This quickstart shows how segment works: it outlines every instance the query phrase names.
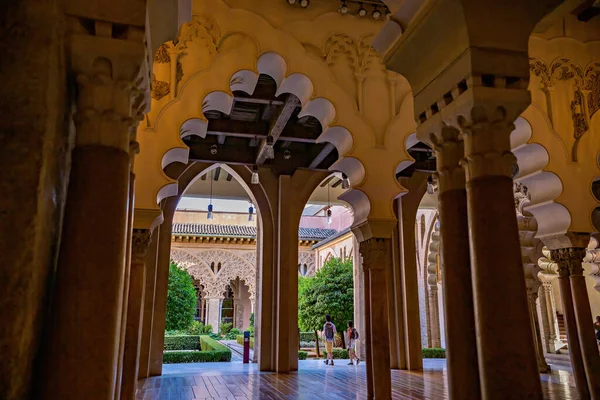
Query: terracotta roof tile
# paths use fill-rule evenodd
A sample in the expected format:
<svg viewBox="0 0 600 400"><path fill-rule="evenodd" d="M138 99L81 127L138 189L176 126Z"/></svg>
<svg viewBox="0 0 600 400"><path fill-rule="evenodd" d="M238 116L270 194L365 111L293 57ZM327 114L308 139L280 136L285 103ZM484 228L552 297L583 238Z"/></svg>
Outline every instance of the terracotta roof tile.
<svg viewBox="0 0 600 400"><path fill-rule="evenodd" d="M252 226L236 225L199 224L189 223L173 223L172 234L177 235L211 236L249 238L256 238L256 227ZM312 228L299 228L299 239L306 240L322 240L338 233L332 229Z"/></svg>

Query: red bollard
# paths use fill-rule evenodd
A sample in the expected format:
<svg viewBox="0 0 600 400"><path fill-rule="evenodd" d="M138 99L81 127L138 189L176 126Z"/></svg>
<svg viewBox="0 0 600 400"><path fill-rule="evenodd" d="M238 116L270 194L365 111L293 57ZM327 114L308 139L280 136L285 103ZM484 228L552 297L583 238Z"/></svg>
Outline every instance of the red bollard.
<svg viewBox="0 0 600 400"><path fill-rule="evenodd" d="M244 335L243 354L243 363L249 363L249 358L250 352L249 354L250 346L250 332L245 330Z"/></svg>

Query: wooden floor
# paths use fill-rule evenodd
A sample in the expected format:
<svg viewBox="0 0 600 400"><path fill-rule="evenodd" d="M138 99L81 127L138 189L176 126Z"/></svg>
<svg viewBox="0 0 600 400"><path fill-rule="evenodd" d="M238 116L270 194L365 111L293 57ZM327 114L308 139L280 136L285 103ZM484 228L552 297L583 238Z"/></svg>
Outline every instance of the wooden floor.
<svg viewBox="0 0 600 400"><path fill-rule="evenodd" d="M364 362L358 367L347 365L347 361L339 360L334 367L324 365L321 361L308 360L300 362L299 372L287 374L258 372L255 364L245 365L238 363L213 363L207 364L165 365L163 376L138 381L137 400L234 399L366 399L366 386ZM392 371L393 398L410 400L427 399L447 399L445 363L441 360L425 360L424 372ZM571 374L565 371L555 371L541 376L544 399L578 399Z"/></svg>

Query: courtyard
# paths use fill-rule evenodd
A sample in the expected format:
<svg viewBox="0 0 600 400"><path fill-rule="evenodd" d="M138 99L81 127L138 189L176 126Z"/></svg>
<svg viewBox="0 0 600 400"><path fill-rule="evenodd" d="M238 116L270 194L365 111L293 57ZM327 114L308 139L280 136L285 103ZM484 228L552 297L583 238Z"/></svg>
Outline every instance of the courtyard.
<svg viewBox="0 0 600 400"><path fill-rule="evenodd" d="M135 400L175 399L179 400L198 399L361 399L367 398L366 377L366 364L361 362L359 366L347 365L349 360L338 360L333 367L324 365L322 360L300 360L298 372L282 374L271 372L259 372L257 364L245 364L238 362L222 363L171 364L163 366L163 375L140 380ZM446 361L442 359L423 359L423 372L400 370L392 370L392 398L407 400L434 399L448 399ZM566 370L555 369L550 373L541 375L542 387L545 399L578 399L571 373Z"/></svg>

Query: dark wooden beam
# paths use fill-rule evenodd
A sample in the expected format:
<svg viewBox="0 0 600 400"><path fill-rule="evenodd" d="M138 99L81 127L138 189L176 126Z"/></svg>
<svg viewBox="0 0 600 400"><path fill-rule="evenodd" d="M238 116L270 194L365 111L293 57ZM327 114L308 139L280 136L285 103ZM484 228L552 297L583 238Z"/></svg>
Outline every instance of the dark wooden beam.
<svg viewBox="0 0 600 400"><path fill-rule="evenodd" d="M320 187L324 187L328 185L327 184L335 177L333 176L331 176L328 178L320 184Z"/></svg>
<svg viewBox="0 0 600 400"><path fill-rule="evenodd" d="M335 150L335 146L331 143L327 143L327 144L320 153L316 156L308 167L310 169L314 169L318 167L329 154Z"/></svg>
<svg viewBox="0 0 600 400"><path fill-rule="evenodd" d="M214 175L214 181L218 181L221 171L221 167L217 167L215 170Z"/></svg>
<svg viewBox="0 0 600 400"><path fill-rule="evenodd" d="M301 105L299 100L296 96L289 94L285 103L276 119L272 123L269 130L269 134L273 139L274 144L279 138L296 108ZM258 153L256 160L256 165L262 165L266 160L267 138L261 140Z"/></svg>
<svg viewBox="0 0 600 400"><path fill-rule="evenodd" d="M339 179L330 187L335 188L341 184L343 182L341 181L343 180Z"/></svg>
<svg viewBox="0 0 600 400"><path fill-rule="evenodd" d="M219 145L224 145L227 136L223 134L219 134L217 138L217 141Z"/></svg>
<svg viewBox="0 0 600 400"><path fill-rule="evenodd" d="M248 103L257 104L274 105L278 105L280 106L285 104L283 101L263 98L260 98L246 97L237 96L233 98L237 102Z"/></svg>
<svg viewBox="0 0 600 400"><path fill-rule="evenodd" d="M233 176L229 173L228 172L226 179L226 181L231 181L233 178Z"/></svg>

